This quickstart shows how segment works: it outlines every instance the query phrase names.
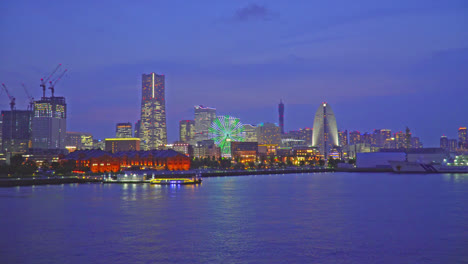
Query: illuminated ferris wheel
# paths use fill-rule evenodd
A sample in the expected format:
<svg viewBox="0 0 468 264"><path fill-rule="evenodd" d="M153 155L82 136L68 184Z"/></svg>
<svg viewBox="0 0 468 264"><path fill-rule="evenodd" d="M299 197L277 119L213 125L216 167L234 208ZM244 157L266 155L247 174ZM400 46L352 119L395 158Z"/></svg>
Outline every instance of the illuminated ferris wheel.
<svg viewBox="0 0 468 264"><path fill-rule="evenodd" d="M218 116L213 122L209 130L210 134L210 138L215 141L215 144L221 148L221 152L223 156L231 156L231 142L234 141L236 142L245 140L244 129L243 125L238 118L232 117L227 115L225 116Z"/></svg>

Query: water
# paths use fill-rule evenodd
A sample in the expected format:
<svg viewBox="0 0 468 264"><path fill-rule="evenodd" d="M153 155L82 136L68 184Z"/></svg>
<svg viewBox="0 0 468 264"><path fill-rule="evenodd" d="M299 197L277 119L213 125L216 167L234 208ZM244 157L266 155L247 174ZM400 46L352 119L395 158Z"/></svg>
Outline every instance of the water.
<svg viewBox="0 0 468 264"><path fill-rule="evenodd" d="M468 175L405 175L377 173L321 173L311 174L270 175L206 178L201 186L155 186L144 184L76 184L27 187L0 188L0 263L468 263Z"/></svg>

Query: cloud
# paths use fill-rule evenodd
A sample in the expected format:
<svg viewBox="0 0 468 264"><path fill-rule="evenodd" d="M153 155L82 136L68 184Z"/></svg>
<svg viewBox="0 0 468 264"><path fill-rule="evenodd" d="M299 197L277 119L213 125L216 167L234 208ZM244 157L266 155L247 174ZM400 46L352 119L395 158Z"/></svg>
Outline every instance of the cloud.
<svg viewBox="0 0 468 264"><path fill-rule="evenodd" d="M244 7L237 10L235 15L234 16L234 20L239 21L245 21L257 19L262 20L267 20L271 19L272 15L271 11L265 6L261 5L254 4L250 4L250 5Z"/></svg>

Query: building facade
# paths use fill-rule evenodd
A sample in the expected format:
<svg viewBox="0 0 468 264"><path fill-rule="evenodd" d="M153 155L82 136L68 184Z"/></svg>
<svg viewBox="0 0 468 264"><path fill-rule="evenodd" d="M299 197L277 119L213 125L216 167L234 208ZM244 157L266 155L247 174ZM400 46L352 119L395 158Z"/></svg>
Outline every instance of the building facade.
<svg viewBox="0 0 468 264"><path fill-rule="evenodd" d="M181 120L179 123L179 142L192 143L192 145L195 139L195 121L193 120Z"/></svg>
<svg viewBox="0 0 468 264"><path fill-rule="evenodd" d="M32 148L37 149L65 149L67 107L66 102L64 97L43 97L39 100L34 102L34 115L32 119Z"/></svg>
<svg viewBox="0 0 468 264"><path fill-rule="evenodd" d="M257 134L258 144L261 145L277 145L277 146L281 144L281 135L280 126L279 128L276 124L270 123L262 123L257 126Z"/></svg>
<svg viewBox="0 0 468 264"><path fill-rule="evenodd" d="M116 138L132 138L132 123L128 122L126 123L117 123L116 126Z"/></svg>
<svg viewBox="0 0 468 264"><path fill-rule="evenodd" d="M449 151L449 142L448 138L444 135L442 137L441 135L440 142L440 148L445 149L443 150Z"/></svg>
<svg viewBox="0 0 468 264"><path fill-rule="evenodd" d="M458 135L459 143L458 141L459 148L464 150L468 150L468 145L467 128L465 127L460 127L458 130Z"/></svg>
<svg viewBox="0 0 468 264"><path fill-rule="evenodd" d="M140 139L138 138L106 138L105 141L105 151L109 152L114 153L122 151L139 151L140 149Z"/></svg>
<svg viewBox="0 0 468 264"><path fill-rule="evenodd" d="M317 147L321 154L327 159L329 154L333 148L339 147L339 141L336 120L335 116L329 104L324 101L319 107L315 115L314 121L312 141L312 146Z"/></svg>
<svg viewBox="0 0 468 264"><path fill-rule="evenodd" d="M209 129L216 118L216 110L215 108L207 107L200 105L194 107L195 125L195 138L196 142L210 139L210 134Z"/></svg>
<svg viewBox="0 0 468 264"><path fill-rule="evenodd" d="M2 124L2 152L22 153L27 152L31 145L31 134L32 130L31 123L33 114L32 111L26 110L14 110L10 111L1 111L3 121Z"/></svg>
<svg viewBox="0 0 468 264"><path fill-rule="evenodd" d="M152 73L142 75L142 97L140 125L139 132L139 136L141 139L141 148L144 150L151 150L156 149L160 145L167 144L166 108L165 105L165 76Z"/></svg>
<svg viewBox="0 0 468 264"><path fill-rule="evenodd" d="M66 133L66 137L65 142L66 148L70 150L72 146L75 150L89 149L93 149L93 137L91 133L75 132L67 131Z"/></svg>

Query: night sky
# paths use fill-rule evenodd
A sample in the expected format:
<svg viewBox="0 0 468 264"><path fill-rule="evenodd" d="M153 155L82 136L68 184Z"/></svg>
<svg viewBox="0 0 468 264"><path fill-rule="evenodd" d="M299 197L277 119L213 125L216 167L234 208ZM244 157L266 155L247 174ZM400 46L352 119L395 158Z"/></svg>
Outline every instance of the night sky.
<svg viewBox="0 0 468 264"><path fill-rule="evenodd" d="M139 119L141 98L141 74L153 72L166 75L166 100L169 142L178 140L178 120L193 119L193 106L199 104L217 108L219 114L229 114L240 118L243 123L278 122L277 105L281 98L285 104L285 127L287 131L312 126L315 112L322 101L328 101L335 113L339 129L371 131L375 128L389 128L396 132L409 127L415 136L419 136L425 146L438 146L441 134L456 138L458 126L468 126L468 1L399 1L216 1L26 1L0 0L0 82L4 82L17 99L17 109L25 109L28 101L20 83L25 83L36 99L41 96L40 79L61 63L70 72L56 85L56 96L66 96L68 105L68 131L91 132L97 138L114 137L116 122L135 122ZM0 96L0 109L9 110L8 97L2 92Z"/></svg>

